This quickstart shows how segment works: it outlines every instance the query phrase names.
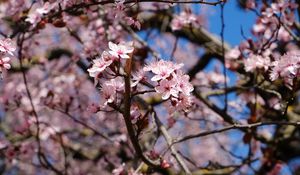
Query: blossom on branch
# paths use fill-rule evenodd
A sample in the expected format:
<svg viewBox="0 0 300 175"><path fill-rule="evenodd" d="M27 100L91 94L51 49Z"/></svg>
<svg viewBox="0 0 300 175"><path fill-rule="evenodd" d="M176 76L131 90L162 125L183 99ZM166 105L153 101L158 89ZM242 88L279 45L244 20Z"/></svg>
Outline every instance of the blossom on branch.
<svg viewBox="0 0 300 175"><path fill-rule="evenodd" d="M114 56L118 58L121 58L126 59L130 58L128 54L132 53L134 49L130 44L125 44L119 43L121 44L116 44L112 42L109 42L109 49L110 49L109 53Z"/></svg>
<svg viewBox="0 0 300 175"><path fill-rule="evenodd" d="M11 56L15 55L13 53L16 49L16 48L13 44L11 40L12 39L7 38L5 39L0 39L0 74L3 70L4 69L10 69L11 67L11 65L9 63L11 59L9 56L5 56L8 54Z"/></svg>
<svg viewBox="0 0 300 175"><path fill-rule="evenodd" d="M179 68L183 67L183 64L175 64L171 62L162 60L156 62L154 62L149 65L145 67L144 66L144 71L151 71L156 75L150 79L152 80L150 81L157 81L162 80L168 78L171 74L172 73L176 70L181 69Z"/></svg>
<svg viewBox="0 0 300 175"><path fill-rule="evenodd" d="M186 11L182 11L179 15L175 15L172 21L171 22L171 26L172 30L179 30L186 26L190 25L196 28L200 27L202 21L203 20L194 14L189 10L184 10Z"/></svg>
<svg viewBox="0 0 300 175"><path fill-rule="evenodd" d="M244 59L245 71L249 72L253 72L257 69L264 69L262 70L267 71L271 62L270 63L270 58L268 57L263 57L260 55L258 55L250 54L249 59L248 57L245 61Z"/></svg>
<svg viewBox="0 0 300 175"><path fill-rule="evenodd" d="M5 58L0 58L0 72L4 71L2 69L2 68L9 69L11 68L11 65L9 64L10 58L8 57L3 57Z"/></svg>
<svg viewBox="0 0 300 175"><path fill-rule="evenodd" d="M41 7L37 8L36 8L34 12L29 13L28 17L24 20L30 23L34 26L36 26L38 22L42 19L43 15L44 15L50 12L56 5L56 3L49 4L51 3L47 2Z"/></svg>
<svg viewBox="0 0 300 175"><path fill-rule="evenodd" d="M160 93L161 95L162 93L162 99L164 100L168 99L171 95L175 97L178 97L178 91L176 87L176 82L173 80L169 80L163 79L165 80L160 81L159 85L156 87L155 88L156 92Z"/></svg>
<svg viewBox="0 0 300 175"><path fill-rule="evenodd" d="M162 99L165 100L171 99L170 113L177 111L185 110L192 105L191 93L194 89L193 85L189 81L189 76L185 74L179 69L183 67L183 64L179 64L163 60L161 60L150 64L144 67L143 71L151 71L155 75L150 79L158 84L155 88L156 92L162 95Z"/></svg>
<svg viewBox="0 0 300 175"><path fill-rule="evenodd" d="M283 78L285 85L291 89L292 89L294 78L295 78L299 77L300 73L300 52L298 51L290 51L284 55L278 60L273 62L272 67L273 65L273 67L270 74L270 78L273 82L274 81L279 78Z"/></svg>
<svg viewBox="0 0 300 175"><path fill-rule="evenodd" d="M11 54L9 55L13 56L13 53L16 49L14 45L12 43L11 39L7 38L6 39L2 39L2 41L0 38L0 54L1 52L5 54L6 53Z"/></svg>
<svg viewBox="0 0 300 175"><path fill-rule="evenodd" d="M101 56L101 58L96 58L98 59L93 60L93 66L86 71L88 71L90 76L96 78L97 78L97 76L105 70L105 69L114 61L110 59L106 59L109 58L108 53L105 51L104 51Z"/></svg>

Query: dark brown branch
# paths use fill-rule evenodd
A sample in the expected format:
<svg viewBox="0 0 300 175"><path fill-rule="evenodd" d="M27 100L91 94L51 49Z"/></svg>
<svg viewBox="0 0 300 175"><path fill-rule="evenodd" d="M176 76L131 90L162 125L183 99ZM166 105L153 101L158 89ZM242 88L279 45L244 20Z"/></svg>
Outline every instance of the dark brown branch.
<svg viewBox="0 0 300 175"><path fill-rule="evenodd" d="M194 90L194 94L196 98L197 98L201 101L209 108L215 112L220 116L228 123L232 124L236 124L237 123L232 117L212 103L208 100L202 95L197 92L197 90Z"/></svg>
<svg viewBox="0 0 300 175"><path fill-rule="evenodd" d="M137 156L141 158L143 162L144 162L151 167L157 169L161 169L160 164L151 160L147 157L144 154L140 146L138 138L136 134L136 132L131 122L130 107L131 109L131 87L130 83L131 69L131 59L133 58L131 58L127 60L125 70L126 74L124 77L125 84L124 103L124 110L123 115L128 133L129 137L134 148L136 152Z"/></svg>
<svg viewBox="0 0 300 175"><path fill-rule="evenodd" d="M220 55L216 54L209 53L205 53L205 54L201 56L201 57L195 65L188 71L188 75L189 75L191 80L194 79L196 74L200 71L204 69L213 58L216 58L221 59Z"/></svg>
<svg viewBox="0 0 300 175"><path fill-rule="evenodd" d="M153 28L157 28L160 29L163 24L167 21L168 25L165 31L158 30L161 32L168 32L174 35L174 36L184 38L195 44L202 46L210 53L216 54L220 56L222 56L222 43L220 39L215 35L209 32L204 28L202 27L198 28L191 26L187 26L177 31L172 31L172 30L169 24L172 18L172 14L168 11L159 11L154 14L152 13L140 13L139 15L140 21L144 21L142 25L143 29ZM224 43L224 48L225 52L229 51L231 49L228 43Z"/></svg>
<svg viewBox="0 0 300 175"><path fill-rule="evenodd" d="M175 141L174 140L174 144L175 144L186 141L188 140L197 138L210 135L212 134L221 133L229 130L236 129L250 129L259 127L269 125L291 125L293 126L300 127L300 122L285 122L275 121L271 121L269 122L259 122L251 124L243 124L245 125L239 124L235 124L219 129L218 129L211 131L207 131L192 135L186 136L182 138Z"/></svg>

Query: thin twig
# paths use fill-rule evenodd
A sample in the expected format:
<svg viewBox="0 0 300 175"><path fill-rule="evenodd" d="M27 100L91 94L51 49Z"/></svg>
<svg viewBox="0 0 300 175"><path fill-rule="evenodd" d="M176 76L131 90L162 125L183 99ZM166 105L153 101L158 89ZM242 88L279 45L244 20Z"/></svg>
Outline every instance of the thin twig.
<svg viewBox="0 0 300 175"><path fill-rule="evenodd" d="M77 119L67 112L64 111L60 109L53 109L55 110L63 114L64 114L74 121L74 122L79 124L91 130L97 135L98 135L103 138L110 142L115 142L109 138L109 137L102 133L98 131L84 122L78 119Z"/></svg>
<svg viewBox="0 0 300 175"><path fill-rule="evenodd" d="M38 153L38 159L41 165L42 165L46 168L48 168L55 172L57 174L63 174L61 171L56 168L49 162L47 158L42 151L42 148L40 138L40 123L39 118L34 105L31 93L29 89L28 83L25 70L23 68L23 61L22 63L23 55L22 51L23 49L23 44L25 40L25 33L20 33L18 36L17 42L19 49L18 54L18 58L23 79L27 95L29 99L31 108L32 108L32 113L36 121L36 127L37 129L35 137L38 145L38 150L37 155Z"/></svg>
<svg viewBox="0 0 300 175"><path fill-rule="evenodd" d="M191 172L187 166L184 161L178 153L173 144L173 140L169 134L167 130L157 116L155 112L156 111L153 111L154 119L155 117L155 122L161 133L164 137L167 143L170 148L172 154L178 163L184 171L187 174L191 174Z"/></svg>
<svg viewBox="0 0 300 175"><path fill-rule="evenodd" d="M269 125L291 125L295 126L300 127L300 122L284 122L272 121L270 122L260 122L249 124L243 124L245 125L239 124L234 124L223 128L210 131L201 132L196 134L186 136L179 139L175 141L174 140L174 145L175 144L186 141L188 140L197 138L210 135L212 134L221 133L229 130L236 129L250 129L259 127Z"/></svg>
<svg viewBox="0 0 300 175"><path fill-rule="evenodd" d="M221 32L220 36L221 34L222 50L222 54L223 68L223 72L225 83L224 81L225 90L226 92L227 86L227 79L226 62L225 55L224 36L225 26L224 13L224 9L225 3L221 3L220 5L221 9L221 15L220 13L221 21ZM225 102L224 107L224 111L227 112L228 102L228 97L227 93L223 95L225 95L224 104Z"/></svg>

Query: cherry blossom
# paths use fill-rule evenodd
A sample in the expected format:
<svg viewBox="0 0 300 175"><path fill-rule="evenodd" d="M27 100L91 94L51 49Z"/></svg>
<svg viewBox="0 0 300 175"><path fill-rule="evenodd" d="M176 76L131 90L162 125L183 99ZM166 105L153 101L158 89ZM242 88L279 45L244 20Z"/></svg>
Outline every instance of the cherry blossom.
<svg viewBox="0 0 300 175"><path fill-rule="evenodd" d="M138 72L134 73L133 74L132 80L134 82L130 85L133 87L137 86L138 84L139 83L145 80L147 80L146 73L143 69L142 69L138 70Z"/></svg>
<svg viewBox="0 0 300 175"><path fill-rule="evenodd" d="M182 11L179 15L175 15L171 23L171 26L172 30L179 30L186 26L191 25L194 27L199 27L201 24L201 20L189 10L185 10L187 11Z"/></svg>
<svg viewBox="0 0 300 175"><path fill-rule="evenodd" d="M252 54L244 61L245 69L248 72L252 72L256 70L258 67L258 69L262 69L266 71L267 71L271 63L270 58L268 57L263 57L259 55L256 55Z"/></svg>
<svg viewBox="0 0 300 175"><path fill-rule="evenodd" d="M162 60L156 62L154 62L145 67L144 66L144 71L151 71L156 75L151 78L152 81L157 81L162 80L168 78L171 74L172 73L176 70L181 69L179 68L183 67L183 64L174 64L174 63Z"/></svg>
<svg viewBox="0 0 300 175"><path fill-rule="evenodd" d="M119 43L121 44L116 44L112 42L109 42L109 49L110 49L109 53L114 56L118 58L121 58L126 59L130 58L128 54L131 54L133 52L134 48L129 44L125 44Z"/></svg>
<svg viewBox="0 0 300 175"><path fill-rule="evenodd" d="M279 78L283 78L287 86L290 88L293 86L293 79L298 77L300 72L299 73L300 57L299 51L290 51L284 55L278 60L273 62L272 65L273 68L272 69L270 75L270 79L273 81Z"/></svg>
<svg viewBox="0 0 300 175"><path fill-rule="evenodd" d="M16 49L14 45L12 43L11 39L7 38L5 39L0 39L0 52L5 53L3 54L7 53L11 55L12 57L13 55L13 53Z"/></svg>
<svg viewBox="0 0 300 175"><path fill-rule="evenodd" d="M9 65L10 58L8 57L3 57L5 58L0 58L0 72L4 71L3 70L3 68L8 69L12 68L11 67L10 63Z"/></svg>
<svg viewBox="0 0 300 175"><path fill-rule="evenodd" d="M104 105L105 106L110 103L113 103L116 97L115 98L116 94L116 87L108 84L106 83L104 83L101 89L102 95L104 99L105 100Z"/></svg>
<svg viewBox="0 0 300 175"><path fill-rule="evenodd" d="M120 77L116 77L118 78L111 79L105 83L109 86L110 86L114 87L116 90L116 91L120 92L124 91L124 82L122 78Z"/></svg>
<svg viewBox="0 0 300 175"><path fill-rule="evenodd" d="M129 175L156 174L168 172L175 174L209 173L214 175L217 171L224 174L283 174L288 170L295 173L290 163L299 153L296 148L299 137L296 118L298 114L300 85L299 36L299 8L296 0L286 1L270 1L240 0L239 4L247 21L247 14L251 14L251 19L255 18L253 26L243 25L242 32L234 33L226 27L230 21L226 18L231 15L227 7L232 1L163 1L149 1L145 2L121 0L104 1L88 0L1 0L0 5L0 72L6 75L0 79L0 117L1 121L0 148L5 158L0 160L3 174L83 174L119 174ZM220 10L224 15L224 25L215 25L218 20L208 21L216 29L204 28L205 21L216 15L223 22ZM241 39L240 44L233 46L232 38ZM243 154L238 150L248 150L252 154ZM224 30L226 38L219 33ZM217 7L225 7L213 12ZM291 154L285 154L288 148Z"/></svg>
<svg viewBox="0 0 300 175"><path fill-rule="evenodd" d="M190 95L190 94L194 89L193 85L189 82L189 76L184 74L183 73L182 71L178 71L178 73L176 74L174 74L174 76L176 83L176 89L186 95Z"/></svg>
<svg viewBox="0 0 300 175"><path fill-rule="evenodd" d="M30 23L34 26L36 26L37 23L41 20L43 15L49 13L56 5L56 3L51 4L48 2L46 2L42 7L36 8L34 12L30 12L28 16L25 20L26 21Z"/></svg>
<svg viewBox="0 0 300 175"><path fill-rule="evenodd" d="M177 111L188 111L188 109L192 106L193 102L192 96L188 95L182 93L180 94L179 94L178 98L172 98L170 103L169 104L169 113L171 114Z"/></svg>
<svg viewBox="0 0 300 175"><path fill-rule="evenodd" d="M86 71L88 71L90 76L96 78L97 78L97 76L105 70L113 61L113 60L106 59L110 57L106 55L108 54L108 53L104 51L101 56L101 58L97 58L94 60L93 61L93 66Z"/></svg>
<svg viewBox="0 0 300 175"><path fill-rule="evenodd" d="M167 99L172 95L172 96L177 97L178 95L178 90L176 88L176 81L172 80L168 80L164 79L165 80L161 80L159 84L155 89L158 93L162 94L162 99L166 100Z"/></svg>

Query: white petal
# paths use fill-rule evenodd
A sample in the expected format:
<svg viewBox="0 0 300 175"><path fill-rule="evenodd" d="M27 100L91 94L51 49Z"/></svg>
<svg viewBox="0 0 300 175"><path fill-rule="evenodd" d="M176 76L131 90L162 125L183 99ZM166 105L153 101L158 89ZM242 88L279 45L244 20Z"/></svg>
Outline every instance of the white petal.
<svg viewBox="0 0 300 175"><path fill-rule="evenodd" d="M6 57L2 58L3 62L9 62L10 61L10 57Z"/></svg>
<svg viewBox="0 0 300 175"><path fill-rule="evenodd" d="M109 42L109 48L114 51L115 51L119 48L118 47L115 43L111 42Z"/></svg>

